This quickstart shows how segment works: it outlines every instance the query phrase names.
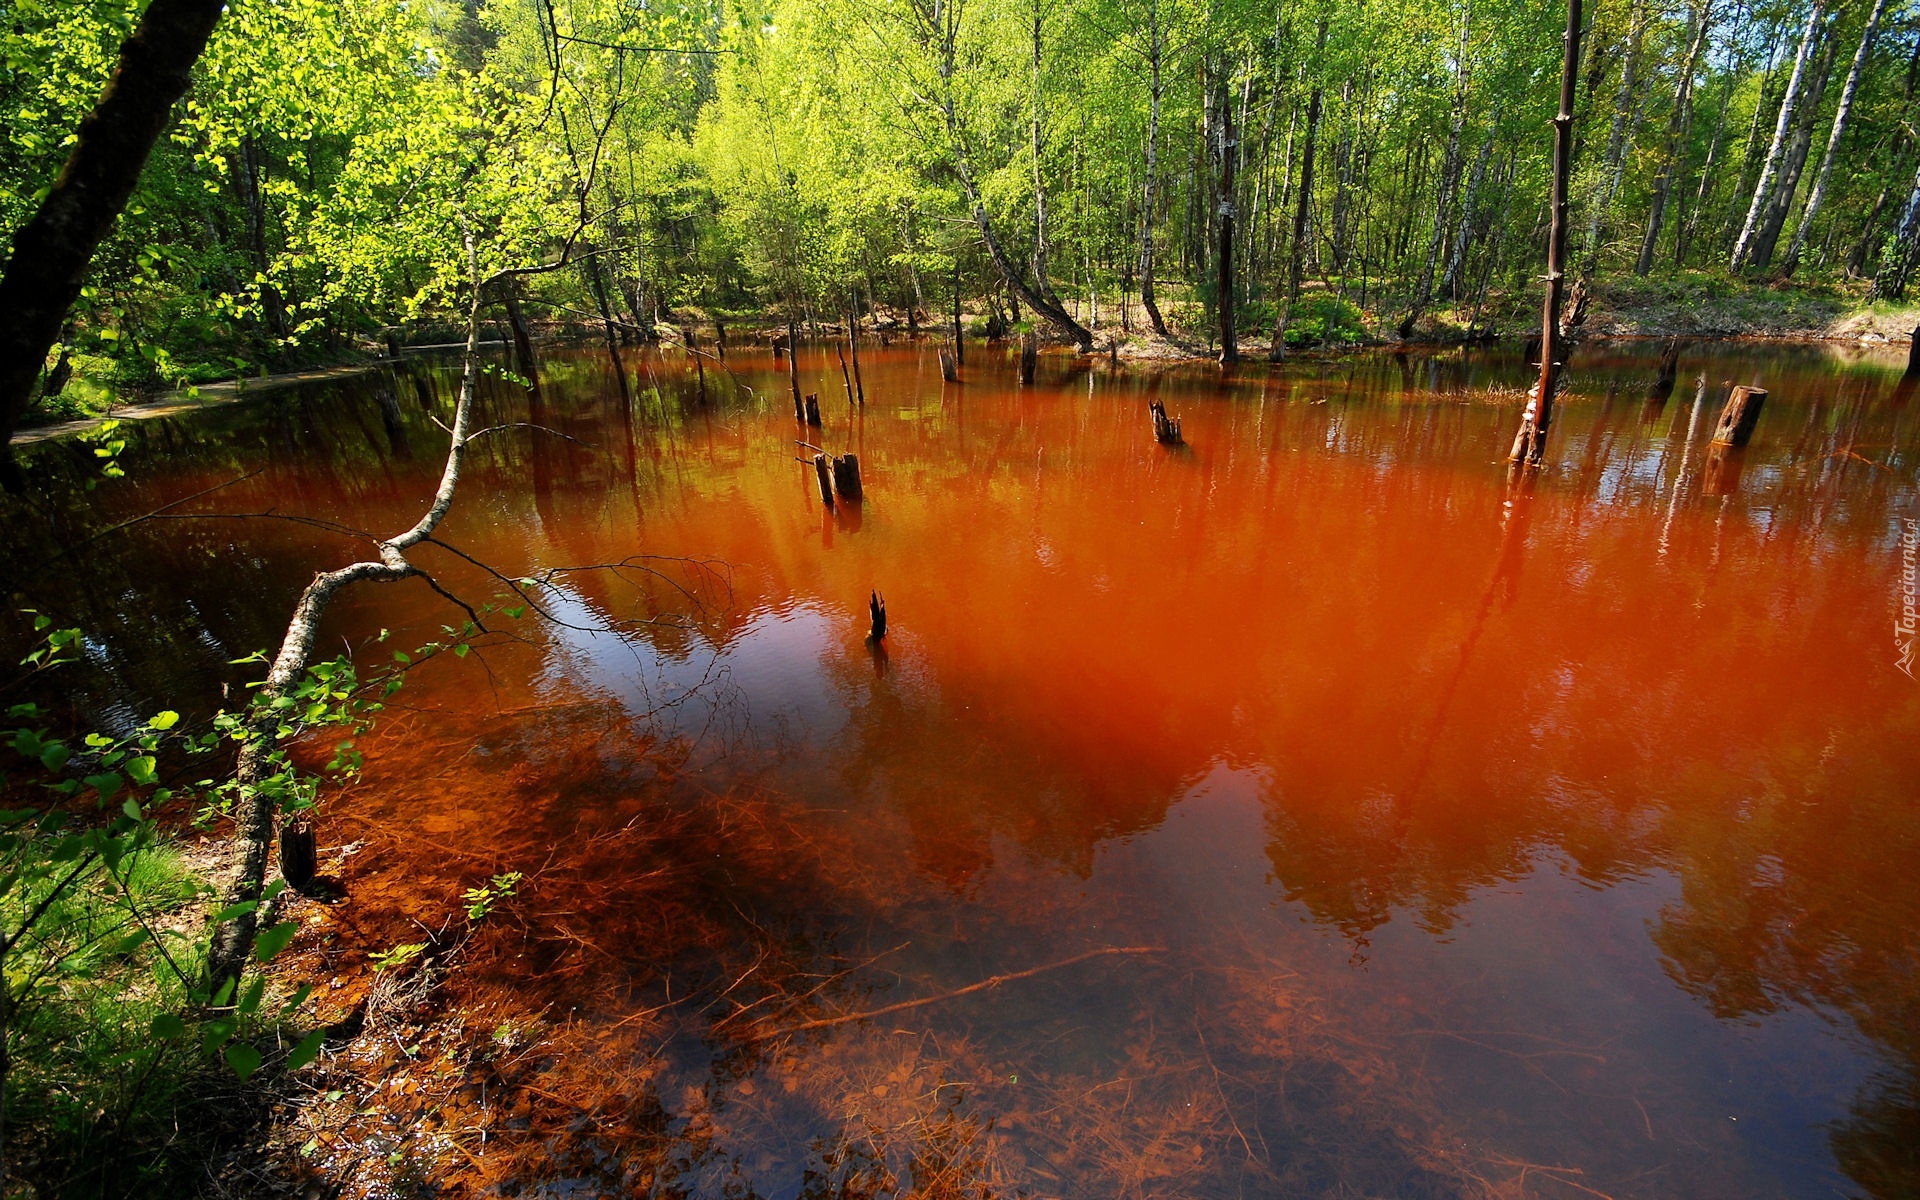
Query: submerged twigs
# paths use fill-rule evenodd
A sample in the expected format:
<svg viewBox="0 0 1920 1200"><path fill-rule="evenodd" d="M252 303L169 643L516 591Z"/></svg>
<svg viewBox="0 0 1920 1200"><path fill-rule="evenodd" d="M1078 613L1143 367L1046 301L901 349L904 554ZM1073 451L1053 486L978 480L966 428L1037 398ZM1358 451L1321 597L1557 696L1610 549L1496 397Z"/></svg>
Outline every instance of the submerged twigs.
<svg viewBox="0 0 1920 1200"><path fill-rule="evenodd" d="M546 425L530 422L507 422L483 428L468 435L467 442L471 443L488 434L507 430L524 428L553 435L591 450L600 450L600 448Z"/></svg>
<svg viewBox="0 0 1920 1200"><path fill-rule="evenodd" d="M1100 957L1165 953L1165 947L1159 946L1102 947L1041 966L999 975L943 993L895 1003L868 1010L809 1020L781 1029L749 1033L740 1038L744 1042L756 1042L787 1035L862 1021L946 1001L1061 969Z"/></svg>

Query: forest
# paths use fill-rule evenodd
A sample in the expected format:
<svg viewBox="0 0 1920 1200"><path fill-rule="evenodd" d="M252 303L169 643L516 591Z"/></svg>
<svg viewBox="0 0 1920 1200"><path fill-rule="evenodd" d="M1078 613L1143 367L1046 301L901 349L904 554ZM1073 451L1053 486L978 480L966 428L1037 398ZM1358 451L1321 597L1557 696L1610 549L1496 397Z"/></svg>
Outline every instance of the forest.
<svg viewBox="0 0 1920 1200"><path fill-rule="evenodd" d="M1287 348L1511 332L1534 321L1550 216L1551 135L1565 10L1504 0L1379 0L1361 5L1172 0L799 0L741 4L258 0L223 13L134 190L27 387L42 418L97 409L115 395L332 360L385 339L457 341L465 228L487 267L551 268L516 278L502 315L641 342L689 321L736 315L948 325L957 304L986 332L1028 328L1080 345L1172 335L1198 354L1241 339ZM1905 298L1920 229L1919 38L1914 10L1900 1L1609 0L1586 9L1572 131L1568 273L1707 310L1745 287L1838 287L1850 305ZM3 43L0 233L11 242L45 196L143 6L34 0L13 6Z"/></svg>

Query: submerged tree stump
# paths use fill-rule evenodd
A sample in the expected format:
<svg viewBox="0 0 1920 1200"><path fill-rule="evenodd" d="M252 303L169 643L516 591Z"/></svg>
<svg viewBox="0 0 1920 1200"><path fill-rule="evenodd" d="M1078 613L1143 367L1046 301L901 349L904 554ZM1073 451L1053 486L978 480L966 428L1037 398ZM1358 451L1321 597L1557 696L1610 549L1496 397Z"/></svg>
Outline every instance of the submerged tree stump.
<svg viewBox="0 0 1920 1200"><path fill-rule="evenodd" d="M1908 363L1903 377L1910 380L1920 378L1920 326L1916 326L1911 338Z"/></svg>
<svg viewBox="0 0 1920 1200"><path fill-rule="evenodd" d="M804 399L804 421L807 425L819 428L822 424L817 394L807 394Z"/></svg>
<svg viewBox="0 0 1920 1200"><path fill-rule="evenodd" d="M824 506L830 509L834 506L834 498L831 475L827 456L823 453L815 453L813 460L817 481Z"/></svg>
<svg viewBox="0 0 1920 1200"><path fill-rule="evenodd" d="M312 825L304 821L293 821L282 826L280 833L280 860L282 876L288 885L296 891L303 891L312 885L317 873L317 844L316 833Z"/></svg>
<svg viewBox="0 0 1920 1200"><path fill-rule="evenodd" d="M855 393L858 405L864 408L864 389L857 344L857 322L851 313L848 319L848 349L852 359ZM886 345L886 336L882 332L882 344Z"/></svg>
<svg viewBox="0 0 1920 1200"><path fill-rule="evenodd" d="M1738 448L1746 446L1756 425L1767 394L1766 390L1757 387L1739 386L1733 388L1720 416L1711 440L1712 444Z"/></svg>
<svg viewBox="0 0 1920 1200"><path fill-rule="evenodd" d="M852 381L847 368L846 354L840 346L836 343L836 354L838 355L843 375L843 382L850 409L855 406L855 395Z"/></svg>
<svg viewBox="0 0 1920 1200"><path fill-rule="evenodd" d="M1669 341L1662 355L1657 376L1653 384L1648 388L1648 400L1665 401L1670 397L1676 386L1680 345L1678 339Z"/></svg>
<svg viewBox="0 0 1920 1200"><path fill-rule="evenodd" d="M941 348L938 353L941 372L944 381L950 383L958 382L957 362L954 355L949 349Z"/></svg>
<svg viewBox="0 0 1920 1200"><path fill-rule="evenodd" d="M832 459L832 471L835 490L841 499L860 500L863 495L859 463L856 455L849 453Z"/></svg>
<svg viewBox="0 0 1920 1200"><path fill-rule="evenodd" d="M1735 447L1725 443L1716 442L1709 444L1702 476L1702 494L1708 497L1724 497L1732 495L1738 488L1743 469L1744 456L1736 451Z"/></svg>
<svg viewBox="0 0 1920 1200"><path fill-rule="evenodd" d="M886 637L887 625L887 611L885 601L876 591L870 592L870 632L868 636L869 641L878 642Z"/></svg>
<svg viewBox="0 0 1920 1200"><path fill-rule="evenodd" d="M1183 441L1180 419L1169 418L1163 405L1159 400L1152 400L1149 407L1152 419L1155 438L1160 443L1170 445L1182 445Z"/></svg>
<svg viewBox="0 0 1920 1200"><path fill-rule="evenodd" d="M1030 386L1034 383L1037 362L1037 335L1028 332L1022 339L1019 361L1019 377L1021 385Z"/></svg>

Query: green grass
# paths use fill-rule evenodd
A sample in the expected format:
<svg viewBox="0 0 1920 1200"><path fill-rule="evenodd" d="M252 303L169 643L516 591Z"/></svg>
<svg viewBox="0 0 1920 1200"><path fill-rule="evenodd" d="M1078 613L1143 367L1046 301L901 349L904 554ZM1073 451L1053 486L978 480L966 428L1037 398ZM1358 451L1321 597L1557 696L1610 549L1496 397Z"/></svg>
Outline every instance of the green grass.
<svg viewBox="0 0 1920 1200"><path fill-rule="evenodd" d="M8 1037L12 1065L6 1083L9 1147L14 1173L37 1185L41 1195L118 1195L171 1190L175 1159L164 1151L192 1094L217 1078L194 1040L154 1038L154 1019L183 1011L188 1003L186 982L202 965L181 955L198 940L168 928L196 929L199 883L172 850L151 846L122 863L117 873L97 870L60 894L5 962L6 984L14 1002ZM0 919L11 930L46 896L50 884L44 882L0 900ZM143 922L160 940L123 948Z"/></svg>

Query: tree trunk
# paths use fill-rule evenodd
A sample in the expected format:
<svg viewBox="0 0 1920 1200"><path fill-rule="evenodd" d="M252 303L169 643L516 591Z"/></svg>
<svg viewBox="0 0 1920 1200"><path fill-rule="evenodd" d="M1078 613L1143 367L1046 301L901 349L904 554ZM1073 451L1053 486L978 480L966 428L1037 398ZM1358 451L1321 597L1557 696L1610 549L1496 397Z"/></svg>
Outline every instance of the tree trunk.
<svg viewBox="0 0 1920 1200"><path fill-rule="evenodd" d="M530 329L517 297L509 290L502 301L507 316L513 342L516 364L530 391L539 392L538 366L533 349Z"/></svg>
<svg viewBox="0 0 1920 1200"><path fill-rule="evenodd" d="M1042 16L1039 4L1036 0L1032 18L1032 102L1031 125L1032 178L1035 212L1035 238L1032 260L1037 292L1056 306L1061 304L1050 282L1048 271L1047 199L1042 172L1042 160L1044 148L1042 79Z"/></svg>
<svg viewBox="0 0 1920 1200"><path fill-rule="evenodd" d="M235 174L246 218L249 256L256 276L259 298L267 333L276 340L286 336L285 311L279 293L268 277L272 265L267 243L267 223L263 183L264 170L257 141L251 133L241 137Z"/></svg>
<svg viewBox="0 0 1920 1200"><path fill-rule="evenodd" d="M604 339L610 366L617 382L623 402L631 405L632 395L618 350L619 338L598 259L590 251L584 259L590 285L603 321ZM691 356L695 348L689 331L687 338L687 347Z"/></svg>
<svg viewBox="0 0 1920 1200"><path fill-rule="evenodd" d="M1819 32L1826 0L1815 0L1796 54L1795 62L1782 100L1773 138L1742 229L1731 255L1730 269L1738 273L1746 264L1766 205L1772 199L1772 190L1791 126L1809 53Z"/></svg>
<svg viewBox="0 0 1920 1200"><path fill-rule="evenodd" d="M1782 267L1783 273L1790 276L1796 271L1810 232L1822 205L1864 68L1870 54L1887 0L1875 0L1851 65L1837 108L1826 149L1800 221L1790 245Z"/></svg>
<svg viewBox="0 0 1920 1200"><path fill-rule="evenodd" d="M957 69L957 13L951 8L942 11L937 32L941 89L940 104L954 164L973 221L995 266L1009 286L1015 290L1034 311L1066 333L1083 353L1092 351L1093 336L1058 304L1048 299L1017 270L1002 246L980 194L971 166L953 92L953 77Z"/></svg>
<svg viewBox="0 0 1920 1200"><path fill-rule="evenodd" d="M1323 105L1323 88L1317 84L1310 94L1302 157L1301 174L1297 192L1288 266L1286 291L1280 304L1268 357L1270 362L1281 362L1285 356L1285 338L1291 308L1298 296L1302 277L1303 247L1306 239L1310 212L1317 133ZM1327 18L1321 18L1316 39L1316 60L1324 49L1328 28Z"/></svg>
<svg viewBox="0 0 1920 1200"><path fill-rule="evenodd" d="M1620 183L1626 155L1640 108L1637 99L1638 72L1645 29L1649 16L1646 0L1637 0L1633 12L1619 88L1614 101L1615 106L1603 166L1603 185L1599 194L1591 203L1586 241L1585 271L1590 274L1596 270L1607 217Z"/></svg>
<svg viewBox="0 0 1920 1200"><path fill-rule="evenodd" d="M473 281L462 377L443 474L429 508L410 529L377 545L378 561L362 561L316 575L301 594L272 665L249 710L251 730L239 754L235 777L241 788L237 817L238 852L220 907L260 901L273 836L277 790L267 786L273 775L281 715L274 705L291 692L305 672L322 617L332 596L342 588L362 580L396 581L422 573L405 558L406 552L431 536L451 508L470 436L470 420L477 373L479 317L483 290L470 236L466 247ZM209 995L217 995L225 984L237 985L255 943L261 914L257 907L216 927L205 970Z"/></svg>
<svg viewBox="0 0 1920 1200"><path fill-rule="evenodd" d="M1476 200L1483 185L1494 148L1501 114L1501 104L1497 99L1491 116L1487 135L1478 154L1457 215L1451 251L1440 289L1442 294L1456 299L1465 267L1467 246L1473 232Z"/></svg>
<svg viewBox="0 0 1920 1200"><path fill-rule="evenodd" d="M1850 279L1860 276L1873 247L1874 236L1879 226L1880 219L1890 195L1890 189L1882 188L1861 227L1861 232L1848 259L1846 273Z"/></svg>
<svg viewBox="0 0 1920 1200"><path fill-rule="evenodd" d="M1691 122L1694 77L1711 29L1712 0L1707 0L1699 13L1697 29L1679 73L1673 110L1670 115L1661 153L1660 166L1653 188L1647 222L1635 267L1635 274L1643 278L1650 273L1671 191Z"/></svg>
<svg viewBox="0 0 1920 1200"><path fill-rule="evenodd" d="M1228 72L1216 68L1214 84L1217 90L1219 119L1215 153L1218 166L1216 249L1216 300L1219 319L1221 346L1219 360L1222 365L1232 365L1239 360L1235 306L1234 254L1238 149Z"/></svg>
<svg viewBox="0 0 1920 1200"><path fill-rule="evenodd" d="M1407 313L1400 323L1398 333L1402 341L1409 337L1430 299L1440 251L1448 233L1452 208L1461 168L1460 141L1464 126L1467 97L1467 51L1470 32L1469 17L1463 13L1456 56L1456 86L1448 139L1442 159L1442 170L1437 192L1432 231L1420 276L1413 291Z"/></svg>
<svg viewBox="0 0 1920 1200"><path fill-rule="evenodd" d="M74 146L57 178L30 218L17 230L11 253L0 282L0 400L0 484L17 493L25 487L9 445L69 309L79 295L92 255L124 208L152 148L171 119L173 106L185 92L191 72L225 6L224 0L151 0L131 36L122 44L117 69L97 103L76 130Z"/></svg>
<svg viewBox="0 0 1920 1200"><path fill-rule="evenodd" d="M1892 239L1885 248L1872 290L1873 298L1899 301L1904 299L1912 265L1916 232L1920 230L1920 170L1917 170L1913 186Z"/></svg>
<svg viewBox="0 0 1920 1200"><path fill-rule="evenodd" d="M1769 268L1809 155L1818 113L1831 72L1835 44L1833 38L1823 37L1815 66L1811 67L1801 95L1800 112L1781 164L1775 188L1749 252L1749 265L1758 271Z"/></svg>
<svg viewBox="0 0 1920 1200"><path fill-rule="evenodd" d="M1542 461L1564 354L1560 341L1560 312L1564 296L1568 182L1571 158L1571 134L1581 32L1581 0L1569 0L1559 107L1553 122L1555 131L1551 211L1552 221L1549 235L1547 287L1542 323L1540 375L1527 405L1510 454L1510 462L1536 468Z"/></svg>

